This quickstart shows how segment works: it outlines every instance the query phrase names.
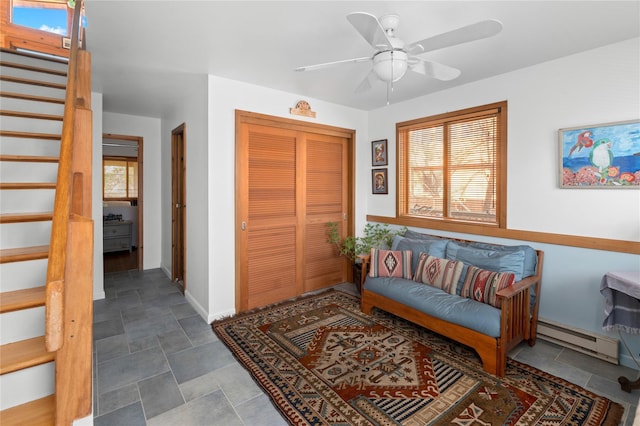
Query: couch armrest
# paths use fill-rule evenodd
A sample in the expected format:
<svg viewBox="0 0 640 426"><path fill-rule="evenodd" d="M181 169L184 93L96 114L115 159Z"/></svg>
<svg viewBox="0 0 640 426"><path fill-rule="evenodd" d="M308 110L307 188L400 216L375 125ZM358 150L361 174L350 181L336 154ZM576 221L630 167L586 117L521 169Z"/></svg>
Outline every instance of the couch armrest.
<svg viewBox="0 0 640 426"><path fill-rule="evenodd" d="M530 320L526 322L527 328L523 338L527 340L530 346L534 346L537 335L537 327L540 299L542 272L544 253L540 250L536 250L537 254L537 262L536 275L527 277L515 283L511 286L496 292L496 297L502 300L501 324L501 333L505 333L509 330L514 330L514 325L511 317L526 314ZM532 293L536 296L532 298ZM507 306L506 313L504 307Z"/></svg>
<svg viewBox="0 0 640 426"><path fill-rule="evenodd" d="M360 288L361 292L362 291L367 274L368 275L369 271L368 271L370 263L370 259L371 255L369 254L361 254L356 257L361 261L362 266L361 271L361 279L359 284Z"/></svg>
<svg viewBox="0 0 640 426"><path fill-rule="evenodd" d="M534 276L527 277L517 282L510 286L500 290L496 292L496 296L500 298L512 298L517 294L536 285L540 278L536 275Z"/></svg>

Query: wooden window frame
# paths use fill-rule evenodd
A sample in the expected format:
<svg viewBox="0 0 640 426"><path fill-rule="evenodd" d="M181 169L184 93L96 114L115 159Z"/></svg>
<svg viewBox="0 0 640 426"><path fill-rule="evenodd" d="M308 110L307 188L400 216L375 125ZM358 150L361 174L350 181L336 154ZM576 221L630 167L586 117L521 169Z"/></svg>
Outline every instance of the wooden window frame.
<svg viewBox="0 0 640 426"><path fill-rule="evenodd" d="M140 174L138 158L134 157L116 156L103 156L102 163L102 197L103 201L137 201L138 199L140 187ZM105 197L105 161L127 161L127 166L125 167L127 175L126 178L127 186L126 190L128 196L129 192L129 187L128 183L129 179L129 163L134 163L138 171L138 178L136 191L138 194L138 196L132 197Z"/></svg>
<svg viewBox="0 0 640 426"><path fill-rule="evenodd" d="M484 229L489 228L506 228L507 222L507 101L494 103L460 110L398 123L396 125L397 181L396 217L399 221L408 225L424 228L441 229L445 227L452 231L459 227L476 227ZM495 223L482 221L464 220L446 216L440 217L427 217L410 213L408 203L409 194L408 163L408 154L405 142L409 131L475 117L481 117L492 111L498 115L497 130L498 134L495 159L496 163L496 173L495 182L496 190L495 201L496 205L495 218ZM444 174L448 173L446 164ZM448 203L446 195L443 202ZM446 203L443 210L448 210ZM446 174L444 180L449 179Z"/></svg>

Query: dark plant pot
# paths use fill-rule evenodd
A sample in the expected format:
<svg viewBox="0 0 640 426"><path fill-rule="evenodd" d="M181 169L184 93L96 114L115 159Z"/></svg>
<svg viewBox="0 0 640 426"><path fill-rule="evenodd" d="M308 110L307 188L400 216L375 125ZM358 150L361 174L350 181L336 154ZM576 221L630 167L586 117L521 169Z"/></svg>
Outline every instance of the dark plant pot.
<svg viewBox="0 0 640 426"><path fill-rule="evenodd" d="M360 287L361 283L362 269L362 264L360 263L353 263L352 266L353 282L356 286L358 291L362 292Z"/></svg>

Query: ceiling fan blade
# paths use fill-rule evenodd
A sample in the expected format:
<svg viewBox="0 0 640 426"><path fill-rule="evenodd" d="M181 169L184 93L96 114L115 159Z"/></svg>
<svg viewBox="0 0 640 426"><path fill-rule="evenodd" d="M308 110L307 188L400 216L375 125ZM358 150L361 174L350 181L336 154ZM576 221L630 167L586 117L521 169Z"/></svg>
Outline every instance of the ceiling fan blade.
<svg viewBox="0 0 640 426"><path fill-rule="evenodd" d="M296 68L295 71L301 72L304 71L308 71L320 69L329 67L345 63L356 63L370 61L373 59L370 57L361 57L359 58L348 59L346 60L334 61L325 63L310 65Z"/></svg>
<svg viewBox="0 0 640 426"><path fill-rule="evenodd" d="M431 37L425 39L408 45L406 50L413 54L418 54L443 48L481 39L493 36L499 33L502 29L502 23L496 20L485 20L463 27Z"/></svg>
<svg viewBox="0 0 640 426"><path fill-rule="evenodd" d="M417 60L414 64L410 64L409 68L413 71L442 81L448 81L457 78L461 73L461 71L455 68L435 62L427 61L416 58L412 58L411 61Z"/></svg>
<svg viewBox="0 0 640 426"><path fill-rule="evenodd" d="M376 16L365 12L354 12L347 15L347 19L368 43L376 50L383 50L392 47L392 44Z"/></svg>
<svg viewBox="0 0 640 426"><path fill-rule="evenodd" d="M354 93L360 94L358 93L363 93L369 90L373 87L373 85L378 79L373 69L372 69L356 88Z"/></svg>

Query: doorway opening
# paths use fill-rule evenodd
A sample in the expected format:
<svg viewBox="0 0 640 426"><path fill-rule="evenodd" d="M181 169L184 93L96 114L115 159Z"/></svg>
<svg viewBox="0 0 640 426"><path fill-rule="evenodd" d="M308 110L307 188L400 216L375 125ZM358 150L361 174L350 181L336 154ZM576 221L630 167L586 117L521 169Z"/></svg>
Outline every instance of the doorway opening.
<svg viewBox="0 0 640 426"><path fill-rule="evenodd" d="M109 273L143 269L143 138L138 136L120 135L105 133L102 140L103 156L102 166L103 184L103 250L104 274Z"/></svg>
<svg viewBox="0 0 640 426"><path fill-rule="evenodd" d="M186 133L186 125L184 123L172 130L171 142L172 146L172 274L172 279L184 294L186 287L186 258L185 254L186 246L186 161L185 153Z"/></svg>

